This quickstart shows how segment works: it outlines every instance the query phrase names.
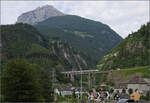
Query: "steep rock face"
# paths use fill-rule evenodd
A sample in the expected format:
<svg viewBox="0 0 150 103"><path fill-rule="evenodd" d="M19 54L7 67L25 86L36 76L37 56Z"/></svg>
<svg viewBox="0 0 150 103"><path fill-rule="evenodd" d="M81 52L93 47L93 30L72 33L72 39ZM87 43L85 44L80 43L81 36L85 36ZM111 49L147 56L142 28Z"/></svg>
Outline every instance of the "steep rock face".
<svg viewBox="0 0 150 103"><path fill-rule="evenodd" d="M150 38L149 33L149 23L146 23L148 24L142 26L138 31L131 34L121 42L118 46L114 48L106 55L103 58L99 63L97 66L97 68L102 69L108 69L125 68L139 66L144 66L149 65L149 54L150 50L149 43Z"/></svg>
<svg viewBox="0 0 150 103"><path fill-rule="evenodd" d="M81 52L77 50L76 50L72 47L66 43L64 43L60 41L51 40L49 45L49 49L56 55L61 58L66 62L64 63L68 63L68 67L67 70L78 70L83 69L81 70L85 69L89 69L91 64L90 64L91 62L89 58L87 61L87 57L89 56L87 56Z"/></svg>
<svg viewBox="0 0 150 103"><path fill-rule="evenodd" d="M30 24L32 25L47 19L51 17L58 16L63 16L64 14L63 13L59 11L55 8L53 6L47 5L45 6L36 8L35 10L24 13L20 16L18 17L17 22L19 23L20 22Z"/></svg>

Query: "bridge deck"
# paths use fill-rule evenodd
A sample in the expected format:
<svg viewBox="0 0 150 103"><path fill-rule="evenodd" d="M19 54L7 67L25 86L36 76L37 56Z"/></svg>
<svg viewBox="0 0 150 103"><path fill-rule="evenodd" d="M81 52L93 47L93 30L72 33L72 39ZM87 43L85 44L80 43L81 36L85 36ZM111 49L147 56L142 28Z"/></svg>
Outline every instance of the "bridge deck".
<svg viewBox="0 0 150 103"><path fill-rule="evenodd" d="M107 73L111 71L105 71L93 70L82 70L80 71L68 71L62 72L60 73L67 74L83 74L96 73Z"/></svg>

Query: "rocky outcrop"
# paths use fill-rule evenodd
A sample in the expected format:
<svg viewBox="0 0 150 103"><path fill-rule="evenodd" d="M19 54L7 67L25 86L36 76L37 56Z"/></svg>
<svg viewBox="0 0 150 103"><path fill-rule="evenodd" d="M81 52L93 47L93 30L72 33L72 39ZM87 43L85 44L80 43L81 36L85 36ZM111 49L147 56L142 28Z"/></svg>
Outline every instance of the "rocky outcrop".
<svg viewBox="0 0 150 103"><path fill-rule="evenodd" d="M54 54L61 58L66 62L64 63L68 63L70 67L69 67L68 71L70 69L74 70L85 69L89 69L91 65L88 63L91 61L86 60L85 56L81 53L83 52L80 52L71 47L69 44L58 41L53 41L55 40L51 41L49 48L52 52L53 51Z"/></svg>
<svg viewBox="0 0 150 103"><path fill-rule="evenodd" d="M29 24L33 25L37 23L45 20L51 17L57 16L61 16L66 15L61 12L57 10L57 9L50 5L46 5L46 6L36 8L35 10L24 13L18 17L17 22L17 23L21 23L20 22Z"/></svg>

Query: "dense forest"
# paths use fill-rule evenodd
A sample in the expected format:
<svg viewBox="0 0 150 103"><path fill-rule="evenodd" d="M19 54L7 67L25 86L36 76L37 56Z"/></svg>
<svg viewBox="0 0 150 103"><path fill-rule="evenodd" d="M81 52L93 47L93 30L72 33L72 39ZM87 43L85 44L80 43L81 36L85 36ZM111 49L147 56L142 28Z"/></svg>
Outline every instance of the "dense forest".
<svg viewBox="0 0 150 103"><path fill-rule="evenodd" d="M81 60L85 60L80 55L81 53L77 51L67 44L63 43L59 41L50 40L46 37L39 33L33 26L26 24L18 23L20 24L8 25L2 25L0 26L1 30L1 42L2 46L1 50L1 64L2 70L1 74L2 84L2 93L0 96L1 100L9 102L10 101L18 102L26 100L26 102L33 102L42 101L49 102L53 100L51 99L50 99L52 92L53 94L52 88L55 86L52 86L52 79L56 78L57 82L56 86L57 85L68 83L71 83L69 79L67 78L62 74L59 72L69 69L73 69L71 68L76 67L79 65L83 66L84 64L79 62ZM66 55L71 58L66 59L63 55L66 50ZM26 90L27 88L32 89L30 88L34 88L32 92L32 90L27 92ZM20 90L24 89L24 92L20 93L18 88L20 88ZM54 72L56 76L52 78L52 76ZM78 59L75 65L75 60L73 59ZM35 95L31 96L31 95L34 91ZM81 58L76 58L77 56L75 55L77 55ZM77 63L78 61L79 63L77 66ZM11 93L16 93L17 94L13 94ZM70 57L71 56L75 56L74 57Z"/></svg>
<svg viewBox="0 0 150 103"><path fill-rule="evenodd" d="M140 66L144 66L149 65L149 54L150 50L149 43L150 38L149 33L150 24L149 22L146 24L142 25L140 29L137 31L128 35L118 46L114 48L106 55L103 58L99 63L97 66L97 68L106 70L110 69L125 68Z"/></svg>
<svg viewBox="0 0 150 103"><path fill-rule="evenodd" d="M44 35L40 34L33 26L27 24L23 24L19 23L21 24L9 25L7 25L1 26L1 29L2 33L1 33L3 49L2 50L2 62L9 60L13 58L21 57L32 60L33 58L40 59L47 59L49 62L49 66L52 62L52 64L56 64L58 60L64 67L62 68L65 70L75 68L77 69L79 65L80 66L83 68L87 68L87 67L90 62L90 57L88 62L84 60L87 58L88 58L87 55L73 48L73 47L66 43L62 42L58 40L53 40Z"/></svg>

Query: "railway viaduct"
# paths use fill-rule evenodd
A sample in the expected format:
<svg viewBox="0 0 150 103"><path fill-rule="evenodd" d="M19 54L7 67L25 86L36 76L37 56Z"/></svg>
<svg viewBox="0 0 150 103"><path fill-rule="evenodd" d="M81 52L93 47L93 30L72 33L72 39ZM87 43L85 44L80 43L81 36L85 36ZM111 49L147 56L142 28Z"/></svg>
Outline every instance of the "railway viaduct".
<svg viewBox="0 0 150 103"><path fill-rule="evenodd" d="M60 72L65 75L66 75L66 77L70 78L71 81L74 82L74 76L77 75L88 75L88 86L90 89L92 84L91 83L92 80L91 75L94 74L99 74L108 73L112 71L107 71L93 70L81 70L79 71L68 71Z"/></svg>

